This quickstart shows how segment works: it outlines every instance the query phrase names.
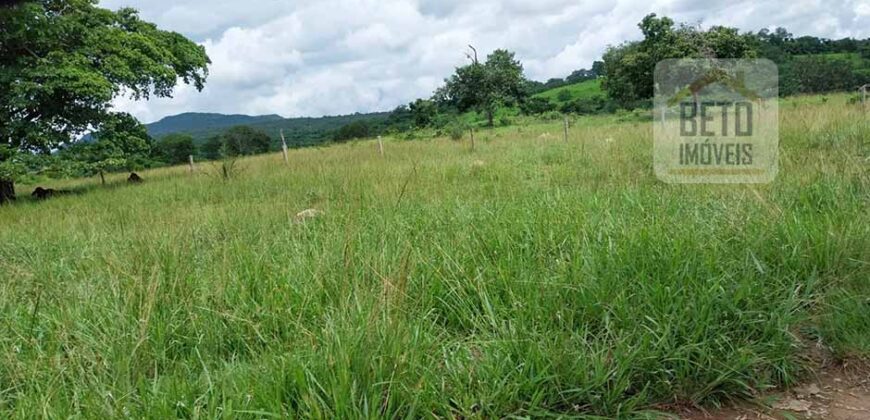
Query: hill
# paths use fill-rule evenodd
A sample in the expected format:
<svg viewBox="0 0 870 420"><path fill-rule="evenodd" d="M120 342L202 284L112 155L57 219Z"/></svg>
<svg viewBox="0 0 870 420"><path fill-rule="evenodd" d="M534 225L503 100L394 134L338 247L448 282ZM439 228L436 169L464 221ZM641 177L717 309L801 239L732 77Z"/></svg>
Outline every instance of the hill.
<svg viewBox="0 0 870 420"><path fill-rule="evenodd" d="M332 132L349 123L359 120L366 120L374 124L382 123L390 113L383 112L379 113L356 114L337 116L286 118L277 115L249 116L245 115L230 115L210 113L185 113L164 118L157 122L146 125L149 133L152 137L159 138L171 133L186 133L191 135L196 143L200 144L210 137L221 133L231 127L239 125L246 125L265 132L272 138L275 146L277 146L282 129L289 146L294 147L300 147L314 145L326 141L330 136Z"/></svg>
<svg viewBox="0 0 870 420"><path fill-rule="evenodd" d="M229 115L216 113L201 113L190 112L166 117L156 122L146 125L150 135L154 137L160 137L167 134L179 132L183 132L192 133L231 127L237 125L250 125L258 123L281 120L284 118L276 114L269 115L257 116L253 116L234 114Z"/></svg>
<svg viewBox="0 0 870 420"><path fill-rule="evenodd" d="M601 79L592 79L581 82L567 85L551 89L538 93L532 96L546 99L558 105L577 99L591 99L596 96L605 96L605 92L601 89Z"/></svg>

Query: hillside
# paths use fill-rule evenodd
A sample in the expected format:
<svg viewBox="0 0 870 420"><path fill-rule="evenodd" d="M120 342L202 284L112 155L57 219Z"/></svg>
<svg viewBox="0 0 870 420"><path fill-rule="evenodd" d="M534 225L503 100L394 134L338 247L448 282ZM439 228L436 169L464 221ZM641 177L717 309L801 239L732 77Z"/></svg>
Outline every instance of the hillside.
<svg viewBox="0 0 870 420"><path fill-rule="evenodd" d="M167 134L179 132L193 133L231 127L237 125L252 125L265 122L282 120L283 116L275 115L252 116L235 114L203 113L190 112L166 117L156 122L146 125L149 133L152 137L160 137Z"/></svg>
<svg viewBox="0 0 870 420"><path fill-rule="evenodd" d="M290 147L301 147L315 145L330 138L331 133L345 125L358 120L365 120L375 125L384 123L390 112L376 112L334 116L284 118L278 115L249 116L245 115L228 115L213 113L186 113L167 117L146 126L150 135L159 138L171 133L182 132L192 135L196 143L200 144L210 137L221 133L231 127L238 125L246 125L265 132L271 137L277 146L282 128L286 139ZM537 93L532 96L544 98L557 105L583 98L590 99L597 96L605 96L599 80L588 80L580 83L567 85Z"/></svg>
<svg viewBox="0 0 870 420"><path fill-rule="evenodd" d="M546 99L558 105L577 99L590 99L596 96L605 96L605 92L601 89L601 79L592 79L577 83L563 86L537 93L532 97L538 97Z"/></svg>
<svg viewBox="0 0 870 420"><path fill-rule="evenodd" d="M364 119L376 124L385 120L389 113L378 113L356 114L337 116L286 118L276 115L253 116L241 115L230 115L207 113L188 113L167 117L157 122L146 125L150 135L157 138L176 132L182 132L192 135L196 143L201 144L208 138L221 133L231 127L238 125L246 125L265 132L272 138L276 146L282 129L289 146L294 147L310 146L325 141L333 131L351 122Z"/></svg>

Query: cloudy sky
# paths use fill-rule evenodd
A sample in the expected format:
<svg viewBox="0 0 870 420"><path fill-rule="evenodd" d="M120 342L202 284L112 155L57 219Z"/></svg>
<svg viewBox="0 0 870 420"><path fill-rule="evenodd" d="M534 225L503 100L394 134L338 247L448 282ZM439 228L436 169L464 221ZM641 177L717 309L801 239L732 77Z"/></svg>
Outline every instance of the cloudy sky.
<svg viewBox="0 0 870 420"><path fill-rule="evenodd" d="M206 87L201 93L181 85L173 97L137 102L119 98L115 105L148 123L171 114L191 111L294 116L316 116L388 110L419 97L427 97L455 67L465 62L466 44L472 44L483 54L498 47L513 50L523 63L527 77L543 81L552 77L563 77L578 68L588 68L609 45L640 38L637 22L648 13L671 16L674 20L703 26L726 25L754 31L767 27L784 26L793 34L829 37L870 37L870 0L793 0L789 1L689 0L479 0L102 0L101 6L113 9L127 5L140 10L143 18L183 34L206 47L212 62Z"/></svg>

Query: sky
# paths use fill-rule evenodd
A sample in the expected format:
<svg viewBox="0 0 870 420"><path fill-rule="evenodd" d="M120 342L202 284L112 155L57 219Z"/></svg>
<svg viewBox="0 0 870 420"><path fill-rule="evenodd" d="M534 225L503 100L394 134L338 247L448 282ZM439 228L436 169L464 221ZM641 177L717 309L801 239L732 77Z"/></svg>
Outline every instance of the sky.
<svg viewBox="0 0 870 420"><path fill-rule="evenodd" d="M870 0L794 0L790 1L688 0L618 0L614 1L546 0L213 0L101 0L101 8L133 7L139 10L142 18L155 23L161 28L178 32L204 46L212 62L204 91L180 84L172 97L135 102L123 96L115 101L116 109L129 112L145 122L184 112L213 112L255 115L278 114L287 117L332 115L389 110L420 97L428 97L456 67L465 64L469 43L483 55L500 47L516 52L529 79L544 81L553 77L564 77L577 69L590 67L610 45L641 38L637 23L650 12L668 16L678 22L701 26L726 25L749 31L783 26L796 35L811 35L830 38L870 38Z"/></svg>

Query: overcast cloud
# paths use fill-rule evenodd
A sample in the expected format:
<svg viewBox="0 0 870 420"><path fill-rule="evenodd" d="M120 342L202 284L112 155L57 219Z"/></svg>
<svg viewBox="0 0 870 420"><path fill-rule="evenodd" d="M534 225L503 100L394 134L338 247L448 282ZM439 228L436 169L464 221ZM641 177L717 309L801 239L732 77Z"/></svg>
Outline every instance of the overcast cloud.
<svg viewBox="0 0 870 420"><path fill-rule="evenodd" d="M142 17L166 29L177 31L204 45L213 63L203 92L181 85L173 97L134 102L124 98L115 101L118 109L130 112L147 123L180 112L211 112L297 116L316 116L388 110L419 97L427 97L455 67L465 62L466 44L473 44L483 54L499 47L515 51L529 78L543 81L552 77L564 77L577 68L588 68L609 45L641 37L637 24L647 13L671 16L674 20L703 26L726 25L754 31L767 27L783 26L795 34L833 38L870 36L870 0L795 0L791 1L661 0L580 1L576 0L319 0L315 1L247 0L103 0L101 6L113 9L127 5L140 10Z"/></svg>

